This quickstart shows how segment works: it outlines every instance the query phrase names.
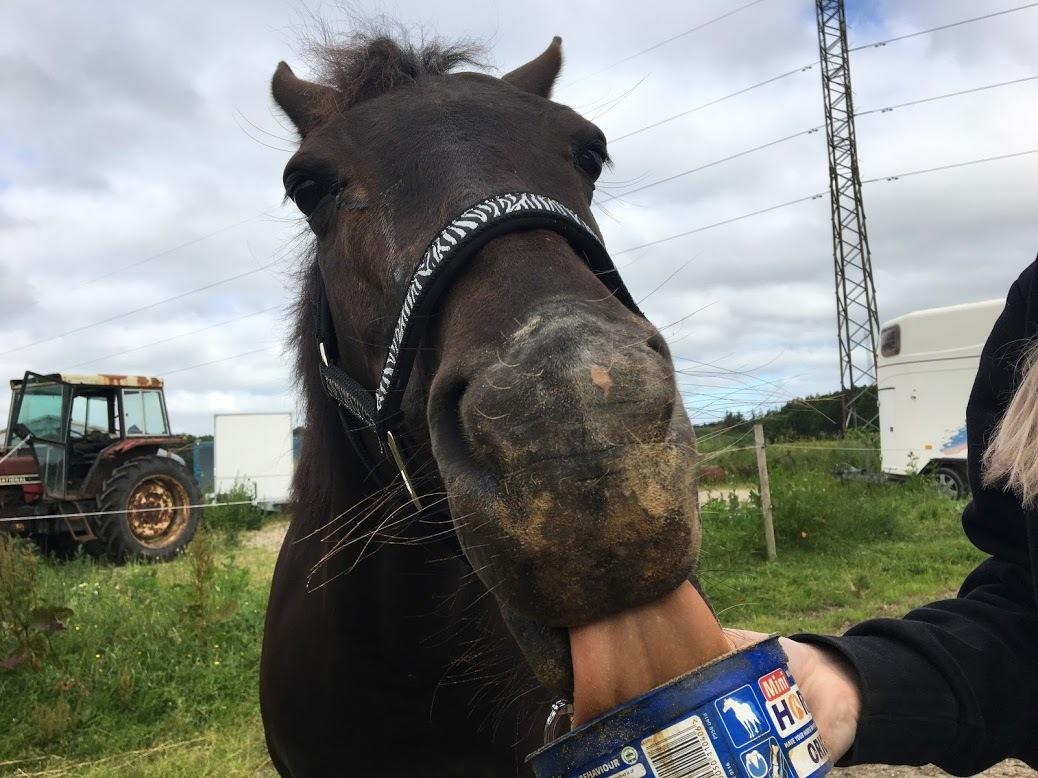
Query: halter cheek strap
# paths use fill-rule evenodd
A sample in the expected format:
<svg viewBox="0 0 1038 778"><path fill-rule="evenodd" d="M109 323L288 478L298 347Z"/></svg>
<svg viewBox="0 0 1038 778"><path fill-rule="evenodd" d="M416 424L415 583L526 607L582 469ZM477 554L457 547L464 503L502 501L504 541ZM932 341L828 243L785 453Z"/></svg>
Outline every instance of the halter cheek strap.
<svg viewBox="0 0 1038 778"><path fill-rule="evenodd" d="M317 324L318 344L322 359L321 377L326 393L337 403L345 433L359 452L367 452L365 459L375 477L387 482L399 475L419 511L424 508L406 466L406 462L393 431L399 424L401 402L422 340L439 301L465 263L492 239L520 230L547 229L562 235L596 274L611 294L632 311L642 316L598 236L574 211L549 196L523 192L492 196L466 209L439 232L425 251L408 284L377 388L372 392L338 366L333 323L323 283L318 296ZM393 467L386 478L388 458L393 460Z"/></svg>

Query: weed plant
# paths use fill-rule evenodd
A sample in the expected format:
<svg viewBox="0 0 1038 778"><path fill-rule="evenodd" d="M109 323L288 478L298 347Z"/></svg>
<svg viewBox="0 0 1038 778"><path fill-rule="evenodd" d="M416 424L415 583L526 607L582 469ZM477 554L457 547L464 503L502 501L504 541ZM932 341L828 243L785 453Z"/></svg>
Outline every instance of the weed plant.
<svg viewBox="0 0 1038 778"><path fill-rule="evenodd" d="M60 754L67 759L89 759L192 736L215 727L234 727L255 718L259 646L267 582L250 581L247 571L234 560L232 548L218 535L202 530L182 557L171 564L130 564L118 567L81 555L68 562L40 559L29 544L0 536L0 587L3 653L9 657L29 648L33 657L0 670L0 775L5 758ZM44 641L36 640L32 619L46 627Z"/></svg>

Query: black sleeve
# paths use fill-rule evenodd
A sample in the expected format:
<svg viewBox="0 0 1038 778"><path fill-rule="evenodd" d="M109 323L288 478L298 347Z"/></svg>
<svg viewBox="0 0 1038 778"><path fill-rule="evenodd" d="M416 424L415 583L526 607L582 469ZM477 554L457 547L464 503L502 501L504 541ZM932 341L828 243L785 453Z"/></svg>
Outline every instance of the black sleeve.
<svg viewBox="0 0 1038 778"><path fill-rule="evenodd" d="M841 764L880 763L903 764L934 764L956 775L972 775L1003 759L1014 756L1038 768L1038 610L1035 575L1038 565L1038 515L1001 489L982 487L980 461L985 448L1017 385L1021 358L1038 331L1038 283L1034 264L1011 287L1006 306L986 344L967 410L968 462L973 499L964 512L963 526L971 542L991 556L966 579L956 599L929 604L900 619L878 619L855 626L840 638L800 635L795 639L834 647L854 665L862 685L863 709L854 746Z"/></svg>

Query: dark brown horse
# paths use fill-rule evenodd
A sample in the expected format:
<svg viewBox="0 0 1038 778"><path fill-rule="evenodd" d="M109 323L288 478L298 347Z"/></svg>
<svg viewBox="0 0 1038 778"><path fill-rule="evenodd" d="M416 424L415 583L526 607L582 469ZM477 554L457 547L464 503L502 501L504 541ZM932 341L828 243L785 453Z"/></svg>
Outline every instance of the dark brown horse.
<svg viewBox="0 0 1038 778"><path fill-rule="evenodd" d="M326 68L320 84L301 80L282 62L273 77L273 98L298 129L301 145L285 170L286 189L316 233L304 264L294 340L307 426L294 488L295 513L275 571L267 617L261 673L262 710L271 757L282 775L507 776L525 774L521 758L538 745L549 702L567 694L572 684L567 628L655 600L691 575L700 542L693 479L695 438L676 388L669 352L657 329L615 298L570 242L552 229L515 230L489 241L455 278L428 323L402 403L399 438L428 511L416 512L403 489L380 486L355 448L321 382L316 310L326 294L340 367L369 389L376 387L409 279L431 238L464 208L491 195L519 191L544 194L564 204L595 230L590 203L607 157L605 137L596 126L549 97L562 62L559 38L540 56L501 78L454 69L474 60L467 50L435 45L419 47L377 36L322 50Z"/></svg>

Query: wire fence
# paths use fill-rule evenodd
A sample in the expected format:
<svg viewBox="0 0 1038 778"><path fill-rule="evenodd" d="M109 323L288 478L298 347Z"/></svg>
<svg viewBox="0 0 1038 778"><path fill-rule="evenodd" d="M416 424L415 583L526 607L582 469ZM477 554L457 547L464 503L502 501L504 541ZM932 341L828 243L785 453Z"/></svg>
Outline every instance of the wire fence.
<svg viewBox="0 0 1038 778"><path fill-rule="evenodd" d="M85 517L92 517L133 514L174 510L205 508L213 508L242 505L258 505L257 500L242 500L237 501L202 503L177 506L148 507L114 510L80 511L62 513L0 518L0 523L20 523L52 519L71 519Z"/></svg>

